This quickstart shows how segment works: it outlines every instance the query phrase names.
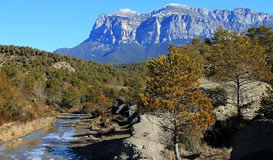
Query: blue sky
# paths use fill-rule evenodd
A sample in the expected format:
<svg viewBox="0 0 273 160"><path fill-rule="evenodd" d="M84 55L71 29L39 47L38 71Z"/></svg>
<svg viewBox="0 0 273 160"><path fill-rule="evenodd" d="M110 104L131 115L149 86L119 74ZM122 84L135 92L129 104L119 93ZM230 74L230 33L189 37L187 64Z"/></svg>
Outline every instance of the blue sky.
<svg viewBox="0 0 273 160"><path fill-rule="evenodd" d="M102 13L112 13L123 8L128 8L143 13L162 8L165 5L169 3L176 3L185 4L190 6L211 9L222 9L249 8L258 12L264 12L273 14L273 0L1 0L0 19L0 44L5 45L11 45L30 46L34 48L38 48L42 50L53 51L58 48L67 47L73 47L87 38L97 17Z"/></svg>

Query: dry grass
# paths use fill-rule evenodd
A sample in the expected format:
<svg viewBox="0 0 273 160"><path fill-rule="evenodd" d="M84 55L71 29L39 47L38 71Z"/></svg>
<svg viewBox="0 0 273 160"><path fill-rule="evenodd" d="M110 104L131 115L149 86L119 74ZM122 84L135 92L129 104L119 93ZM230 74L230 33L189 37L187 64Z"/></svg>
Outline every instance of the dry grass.
<svg viewBox="0 0 273 160"><path fill-rule="evenodd" d="M200 155L198 156L195 155L198 155L199 154L193 154L195 153L185 150L184 151L183 145L180 145L180 153L182 160L193 160L191 159L198 160L229 160L230 158L230 154L232 150L231 148L213 148L205 144L204 143L201 147L200 145ZM165 151L167 156L166 155L166 160L175 160L175 156L173 151L169 150L167 151ZM192 158L195 156L197 157L196 158Z"/></svg>
<svg viewBox="0 0 273 160"><path fill-rule="evenodd" d="M19 139L17 138L23 137L35 131L40 129L51 125L56 122L56 118L54 117L45 117L47 118L43 118L36 120L35 120L25 123L15 122L7 123L0 127L0 142L6 142L12 140Z"/></svg>
<svg viewBox="0 0 273 160"><path fill-rule="evenodd" d="M229 160L230 158L230 154L232 150L232 148L212 148L212 147L205 144L202 144L199 149L200 153L200 155L196 154L195 154L192 152L187 151L182 148L181 149L181 154L185 157L181 159L183 160L187 160L191 159L198 160ZM197 158L192 158L195 156Z"/></svg>
<svg viewBox="0 0 273 160"><path fill-rule="evenodd" d="M209 160L207 159L212 160L229 160L230 158L230 154L232 150L232 148L213 148L209 146L204 144L204 145L201 146L201 154L200 158L195 159L198 160Z"/></svg>

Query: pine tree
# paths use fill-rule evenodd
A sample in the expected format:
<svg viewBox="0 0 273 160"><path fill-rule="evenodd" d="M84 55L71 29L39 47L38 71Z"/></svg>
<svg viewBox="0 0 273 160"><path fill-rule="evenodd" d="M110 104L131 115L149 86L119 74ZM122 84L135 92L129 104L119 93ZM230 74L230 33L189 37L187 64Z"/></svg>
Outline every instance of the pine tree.
<svg viewBox="0 0 273 160"><path fill-rule="evenodd" d="M271 64L272 67L273 65L273 32L272 27L262 26L257 27L249 28L247 35L249 37L255 42L255 41L260 44L260 45L264 47L265 51L266 51L267 57L266 56L267 63Z"/></svg>
<svg viewBox="0 0 273 160"><path fill-rule="evenodd" d="M266 54L264 48L257 43L250 40L250 38L242 34L221 29L216 31L213 40L213 44L211 52L209 59L215 74L213 76L217 81L232 83L232 87L233 87L236 94L236 104L238 115L237 115L239 124L242 118L241 109L243 105L242 96L243 88L247 85L254 80L267 80L271 78L270 66L266 62Z"/></svg>
<svg viewBox="0 0 273 160"><path fill-rule="evenodd" d="M172 126L167 129L173 133L174 152L177 160L180 159L179 148L178 150L179 135L185 136L188 134L193 134L200 137L204 131L210 129L215 120L210 113L212 106L209 99L203 96L201 92L198 88L200 79L202 75L203 69L202 65L191 59L183 53L177 52L178 50L172 47L169 56L162 56L156 59L153 59L147 62L147 65L149 72L147 79L145 93L140 95L140 96L146 108L150 111L157 111L165 113L168 117L169 122Z"/></svg>

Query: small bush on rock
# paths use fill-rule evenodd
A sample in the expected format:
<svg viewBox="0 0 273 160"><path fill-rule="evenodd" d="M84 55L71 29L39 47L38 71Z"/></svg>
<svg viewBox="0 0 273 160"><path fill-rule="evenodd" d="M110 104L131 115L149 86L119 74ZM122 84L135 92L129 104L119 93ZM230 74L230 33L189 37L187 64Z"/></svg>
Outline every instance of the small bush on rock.
<svg viewBox="0 0 273 160"><path fill-rule="evenodd" d="M264 115L270 113L272 113L273 111L273 91L272 89L268 87L266 91L266 95L263 96L260 103L261 103L261 107L257 112L258 115ZM271 83L271 87L273 86Z"/></svg>
<svg viewBox="0 0 273 160"><path fill-rule="evenodd" d="M202 89L203 94L211 100L211 104L215 107L221 106L222 105L226 105L227 103L228 98L227 96L227 92L224 88L216 87L212 89L210 89L200 88L201 91Z"/></svg>

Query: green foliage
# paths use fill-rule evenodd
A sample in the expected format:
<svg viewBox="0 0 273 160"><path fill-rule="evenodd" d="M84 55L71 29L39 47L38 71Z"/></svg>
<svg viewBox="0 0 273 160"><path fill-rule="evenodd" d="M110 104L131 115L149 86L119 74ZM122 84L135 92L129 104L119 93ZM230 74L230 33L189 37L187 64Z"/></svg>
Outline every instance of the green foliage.
<svg viewBox="0 0 273 160"><path fill-rule="evenodd" d="M272 81L271 84L271 88L268 87L266 91L266 94L262 97L261 102L260 101L261 106L257 112L258 114L263 115L270 113L272 113L273 111L273 98Z"/></svg>
<svg viewBox="0 0 273 160"><path fill-rule="evenodd" d="M10 80L8 78L4 72L0 71L0 85L1 83L0 88L0 108L3 109L3 110L13 106L15 102L14 99L14 92L16 92L13 87Z"/></svg>
<svg viewBox="0 0 273 160"><path fill-rule="evenodd" d="M211 100L211 104L215 107L221 106L222 105L226 105L227 103L228 98L227 96L227 92L224 88L216 87L212 89L210 89L200 88L201 91L202 89L203 94Z"/></svg>
<svg viewBox="0 0 273 160"><path fill-rule="evenodd" d="M147 110L166 113L166 123L169 125L163 126L172 132L175 151L176 159L179 159L178 142L179 135L194 139L198 139L203 136L203 133L211 128L215 120L210 112L213 108L209 99L205 97L199 89L199 79L202 77L203 67L200 63L196 62L196 59L192 59L184 52L178 48L170 48L170 54L167 56L162 56L156 59L152 59L146 63L149 71L146 83L146 87L144 93L140 95L142 101Z"/></svg>
<svg viewBox="0 0 273 160"><path fill-rule="evenodd" d="M96 98L100 93L106 96L110 101L120 96L119 89L107 87L110 85L121 86L128 84L129 78L135 71L129 72L126 71L108 64L101 64L93 62L89 62L70 57L33 49L29 47L7 46L0 45L0 66L1 76L0 103L0 121L6 122L12 120L13 117L21 117L21 120L25 120L24 116L28 116L32 117L27 119L31 119L38 116L33 106L46 108L46 106L58 106L62 108L69 108L73 106L78 106L96 102ZM23 106L31 106L33 107L25 107Z"/></svg>
<svg viewBox="0 0 273 160"><path fill-rule="evenodd" d="M214 71L213 78L218 81L230 83L232 87L236 94L236 102L238 122L239 123L243 118L241 110L246 105L243 105L244 101L242 97L242 92L247 91L244 89L251 81L258 80L270 80L273 74L270 72L271 68L266 61L266 57L267 57L265 49L262 45L253 40L244 34L240 34L226 30L220 29L215 31L210 57L209 61Z"/></svg>
<svg viewBox="0 0 273 160"><path fill-rule="evenodd" d="M12 83L11 82L8 78L6 74L2 71L0 70L0 112L0 125L4 122L6 121L17 120L19 114L21 109L21 107L23 104L22 97L21 99L20 94L17 88L13 87Z"/></svg>
<svg viewBox="0 0 273 160"><path fill-rule="evenodd" d="M255 27L248 29L248 31L247 36L253 39L253 40L257 40L261 45L264 45L270 48L267 49L273 49L272 47L273 47L272 41L273 39L273 32L272 27L262 26L258 26L260 27Z"/></svg>
<svg viewBox="0 0 273 160"><path fill-rule="evenodd" d="M140 100L139 94L144 92L145 80L145 79L147 75L147 68L144 66L141 67L143 68L139 68L139 70L132 73L128 80L126 84L127 88L123 90L122 91L123 96L127 102L128 103L133 105L134 104L140 104L141 102L141 98Z"/></svg>
<svg viewBox="0 0 273 160"><path fill-rule="evenodd" d="M249 37L253 40L251 41L258 42L264 48L267 55L266 59L267 63L273 66L273 32L272 27L262 26L258 26L260 27L254 27L249 29L247 35Z"/></svg>
<svg viewBox="0 0 273 160"><path fill-rule="evenodd" d="M65 89L64 90L64 91L62 99L63 99L62 102L64 106L72 108L70 107L73 107L75 105L79 105L80 101L80 93L78 89L72 86L70 86Z"/></svg>

